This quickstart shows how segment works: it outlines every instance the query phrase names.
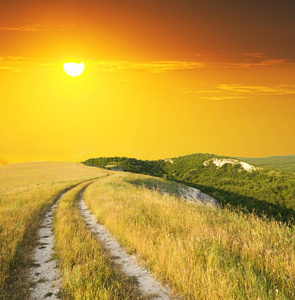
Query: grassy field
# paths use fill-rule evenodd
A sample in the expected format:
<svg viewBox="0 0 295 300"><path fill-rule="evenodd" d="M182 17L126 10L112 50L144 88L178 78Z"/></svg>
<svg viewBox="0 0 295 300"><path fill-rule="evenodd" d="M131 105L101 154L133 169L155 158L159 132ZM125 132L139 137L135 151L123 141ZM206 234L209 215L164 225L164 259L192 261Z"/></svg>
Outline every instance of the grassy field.
<svg viewBox="0 0 295 300"><path fill-rule="evenodd" d="M186 202L171 195L160 194L153 186L175 193L177 183L144 175L124 172L116 172L70 163L32 163L2 166L0 170L0 299L27 299L29 286L28 275L24 272L30 264L29 256L37 240L36 234L45 213L56 199L66 190L72 187L61 199L55 214L54 227L56 238L56 251L62 272L63 289L61 297L65 299L136 299L139 295L133 281L123 276L112 263L111 259L100 243L86 227L77 207L78 198L85 188L85 202L96 216L98 221L106 226L127 250L140 256L144 265L158 278L172 286L176 294L178 293L185 299L295 299L295 228L270 220L227 207L220 210Z"/></svg>
<svg viewBox="0 0 295 300"><path fill-rule="evenodd" d="M145 176L119 173L96 182L87 189L85 195L85 200L100 222L106 225L111 231L130 251L139 254L147 266L154 274L170 284L187 299L294 299L295 295L295 237L294 228L289 228L274 221L260 219L252 214L244 214L238 210L234 211L229 208L219 210L207 208L183 201L170 196L164 196L157 192L143 187L139 188L129 182L137 182Z"/></svg>
<svg viewBox="0 0 295 300"><path fill-rule="evenodd" d="M24 294L27 289L26 283L23 279L25 276L20 276L21 270L29 265L28 254L31 249L35 241L36 232L45 213L62 192L66 189L78 183L94 178L105 175L105 171L95 168L89 168L82 165L71 163L48 163L29 163L1 166L0 169L0 273L0 299L5 297L8 299L24 299Z"/></svg>
<svg viewBox="0 0 295 300"><path fill-rule="evenodd" d="M61 200L58 206L56 214L55 230L56 236L56 249L60 262L63 275L63 288L62 299L83 299L87 300L96 299L139 299L139 294L134 283L113 268L112 264L110 259L103 249L101 245L86 227L82 217L79 213L76 203L79 197L81 192L89 183L78 186L66 194Z"/></svg>

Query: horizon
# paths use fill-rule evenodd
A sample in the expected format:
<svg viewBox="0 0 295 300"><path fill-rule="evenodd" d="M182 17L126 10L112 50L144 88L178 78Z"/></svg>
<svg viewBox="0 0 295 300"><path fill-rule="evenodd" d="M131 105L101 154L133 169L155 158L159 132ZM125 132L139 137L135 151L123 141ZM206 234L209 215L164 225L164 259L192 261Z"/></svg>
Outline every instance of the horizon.
<svg viewBox="0 0 295 300"><path fill-rule="evenodd" d="M295 157L295 153L293 156L292 154L288 155L267 156L263 157L251 157L233 156L211 153L192 153L188 154L170 157L166 157L154 159L149 159L137 157L126 157L130 159L131 158L133 158L139 160L143 160L152 161L163 160L181 157L188 156L196 154L209 154L218 156L222 156L232 158L241 159L246 158L257 159L269 158L290 157ZM126 156L96 156L94 157L90 157L83 159L85 160L77 161L56 160L39 160L25 161L10 163L6 163L0 162L0 166L11 165L18 164L35 163L42 162L40 163L47 162L58 162L81 163L88 159L98 158L103 157L124 157Z"/></svg>
<svg viewBox="0 0 295 300"><path fill-rule="evenodd" d="M47 161L80 161L92 157L110 157L115 156L138 157L151 160L188 155L187 153L221 153L225 156L258 158L291 155L295 154L295 141L292 137L295 129L295 34L295 1L287 0L279 3L275 0L241 1L227 0L226 5L219 1L163 0L138 1L134 0L82 1L11 0L0 3L0 78L1 82L0 99L1 119L0 165L38 160ZM83 70L71 70L76 78L65 72L63 65L70 62L83 65Z"/></svg>

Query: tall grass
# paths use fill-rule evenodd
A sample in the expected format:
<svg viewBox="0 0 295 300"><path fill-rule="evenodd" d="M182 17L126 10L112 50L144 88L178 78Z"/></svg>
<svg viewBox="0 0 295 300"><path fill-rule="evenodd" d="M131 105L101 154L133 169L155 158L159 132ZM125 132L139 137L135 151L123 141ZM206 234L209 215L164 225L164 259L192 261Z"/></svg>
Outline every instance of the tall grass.
<svg viewBox="0 0 295 300"><path fill-rule="evenodd" d="M90 168L72 163L28 163L26 164L9 165L0 167L0 298L9 299L25 299L28 281L26 275L23 271L29 264L29 253L36 239L36 232L45 213L61 193L64 190L82 181L99 176L104 176L106 172L96 168Z"/></svg>
<svg viewBox="0 0 295 300"><path fill-rule="evenodd" d="M118 174L101 180L95 183L86 190L85 197L86 202L101 223L105 224L120 241L124 245L133 251L139 254L153 273L169 283L187 299L295 299L295 235L294 228L289 228L277 222L259 218L253 214L245 214L241 211L228 208L220 210L213 209L186 202L170 196L163 196L156 191L152 191L143 187L137 188L126 181L133 182L137 179L137 175Z"/></svg>
<svg viewBox="0 0 295 300"><path fill-rule="evenodd" d="M84 221L77 208L76 201L86 185L82 184L69 192L62 198L57 208L55 222L56 244L56 250L59 257L63 278L63 286L62 299L81 299L85 300L100 299L139 299L139 295L131 281L118 272L114 271L109 258L97 240L86 227Z"/></svg>

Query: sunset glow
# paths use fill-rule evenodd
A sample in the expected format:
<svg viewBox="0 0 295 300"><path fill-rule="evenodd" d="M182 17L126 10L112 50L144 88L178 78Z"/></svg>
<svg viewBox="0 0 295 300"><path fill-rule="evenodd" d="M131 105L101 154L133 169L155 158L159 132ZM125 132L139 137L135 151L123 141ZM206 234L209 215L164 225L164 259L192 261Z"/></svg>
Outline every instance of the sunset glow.
<svg viewBox="0 0 295 300"><path fill-rule="evenodd" d="M172 1L160 0L142 1L128 0L96 1L92 0L78 1L11 0L0 3L0 107L1 111L0 126L1 135L0 164L36 160L54 160L81 161L87 158L102 156L124 156L151 159L163 158L201 152L235 156L263 156L295 154L294 130L295 126L295 33L294 1L228 1L226 6L220 1ZM67 76L62 68L64 62L77 62L72 73ZM72 76L84 72L75 80ZM83 72L81 60L87 68Z"/></svg>

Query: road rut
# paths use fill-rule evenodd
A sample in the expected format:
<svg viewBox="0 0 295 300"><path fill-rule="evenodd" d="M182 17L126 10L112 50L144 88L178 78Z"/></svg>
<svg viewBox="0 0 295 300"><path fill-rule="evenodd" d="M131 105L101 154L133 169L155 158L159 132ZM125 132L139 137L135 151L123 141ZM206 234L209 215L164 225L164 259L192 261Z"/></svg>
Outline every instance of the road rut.
<svg viewBox="0 0 295 300"><path fill-rule="evenodd" d="M103 225L98 224L94 216L88 209L82 194L79 204L79 209L88 227L99 239L103 243L104 247L108 250L113 260L118 267L122 269L125 274L131 277L135 277L138 283L138 287L143 296L149 299L159 299L168 300L173 298L169 296L171 294L171 290L168 287L164 286L151 275L148 270L141 267L136 263L137 259L135 256L128 255L126 252Z"/></svg>

